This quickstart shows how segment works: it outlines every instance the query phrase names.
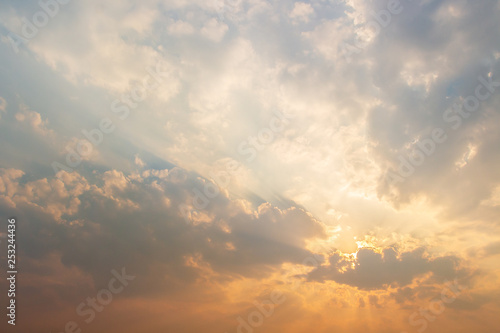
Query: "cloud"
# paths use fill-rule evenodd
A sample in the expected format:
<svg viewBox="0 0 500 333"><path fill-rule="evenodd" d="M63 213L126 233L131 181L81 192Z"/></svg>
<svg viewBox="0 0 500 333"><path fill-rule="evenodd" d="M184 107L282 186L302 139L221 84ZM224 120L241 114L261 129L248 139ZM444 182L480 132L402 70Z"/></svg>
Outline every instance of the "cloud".
<svg viewBox="0 0 500 333"><path fill-rule="evenodd" d="M77 173L60 172L60 178L44 178L21 183L22 170L3 170L0 179L0 210L8 211L27 223L20 232L24 233L24 239L30 239L23 255L45 258L51 255L59 255L65 267L75 267L93 277L96 284L105 283L110 267L125 266L141 274L144 283L136 286L137 290L148 294L160 292L172 292L177 288L183 289L207 273L215 279L240 276L251 277L266 276L286 262L300 264L306 258L313 255L306 247L306 241L326 237L324 226L302 209L292 207L282 210L265 203L256 210L250 209L239 200L231 200L222 193L211 201L204 212L198 212L206 217L206 222L199 224L187 224L179 206L192 203L193 187L202 190L207 183L193 174L175 168L171 170L146 170L142 174L127 175L115 170L109 170L89 180Z"/></svg>
<svg viewBox="0 0 500 333"><path fill-rule="evenodd" d="M0 97L0 111L1 112L5 113L6 111L7 104L6 100L2 97ZM1 114L0 112L0 114L0 120L2 115Z"/></svg>
<svg viewBox="0 0 500 333"><path fill-rule="evenodd" d="M5 112L6 110L7 104L6 100L2 97L0 97L0 111Z"/></svg>
<svg viewBox="0 0 500 333"><path fill-rule="evenodd" d="M434 323L436 330L487 331L496 326L498 303L483 295L498 296L498 244L500 204L498 91L454 131L443 118L443 112L475 91L479 76L497 81L500 77L499 1L402 1L403 11L377 32L373 13L386 9L389 2L356 0L282 3L278 1L92 0L71 2L15 55L6 34L21 31L24 17L30 19L39 7L37 3L13 2L0 12L2 76L0 106L0 169L0 210L3 215L19 217L19 253L23 261L23 293L20 299L26 319L58 332L74 314L74 307L108 282L110 269L124 267L138 278L90 330L97 332L109 331L107 325L123 330L234 332L236 318L253 312L253 299L263 300L273 287L290 291L286 302L260 330L264 332L307 332L313 325L320 332L387 332L387 325L399 332L399 321L407 326L409 313L402 312L440 295L442 281L456 278L476 290L465 294ZM53 177L52 161L66 162L66 142L72 149L87 131L97 128L102 117L109 117L116 126L73 172ZM400 156L407 156L437 127L446 128L448 139L403 182L390 185L385 181L386 171L397 169ZM120 119L110 103L123 98L159 63L169 73L157 91L131 110L129 119ZM255 141L277 113L294 114L293 120L268 144L256 147L257 157L249 164L238 150L239 143ZM241 165L226 187L201 210L194 206L195 195L215 188L210 180L230 161ZM304 258L329 256L329 260L316 268L304 265ZM354 45L355 53L346 58L346 44ZM60 328L51 327L55 317L62 318ZM299 289L291 291L289 285L301 282Z"/></svg>
<svg viewBox="0 0 500 333"><path fill-rule="evenodd" d="M170 34L174 36L179 36L190 35L194 33L195 31L194 27L189 23L181 20L178 20L169 25L168 30L169 34Z"/></svg>
<svg viewBox="0 0 500 333"><path fill-rule="evenodd" d="M377 289L384 289L389 286L396 287L403 287L412 283L414 279L428 273L432 273L432 278L441 282L447 279L452 279L458 276L463 276L467 273L461 270L460 266L461 260L457 257L452 256L438 257L432 257L422 248L407 252L399 253L394 248L385 248L381 253L369 248L362 248L356 254L355 258L344 257L339 251L330 256L328 265L320 266L309 273L307 278L311 281L321 281L331 280L341 284L345 284L366 290Z"/></svg>
<svg viewBox="0 0 500 333"><path fill-rule="evenodd" d="M215 42L219 42L221 41L228 30L228 26L225 23L221 22L214 18L212 18L203 26L201 30L201 34L207 38Z"/></svg>
<svg viewBox="0 0 500 333"><path fill-rule="evenodd" d="M495 241L487 244L483 246L477 247L479 246L470 247L472 248L468 249L467 254L471 257L477 259L482 259L486 258L500 254L500 241Z"/></svg>
<svg viewBox="0 0 500 333"><path fill-rule="evenodd" d="M314 10L311 5L312 4L301 2L296 2L294 5L293 9L290 14L290 18L294 19L295 21L299 21L308 22L310 17L314 12Z"/></svg>
<svg viewBox="0 0 500 333"><path fill-rule="evenodd" d="M15 114L15 118L18 122L27 124L30 128L39 134L43 136L54 136L54 131L48 128L48 119L43 120L41 116L38 112L31 110L27 105L21 104L19 108L21 110Z"/></svg>
<svg viewBox="0 0 500 333"><path fill-rule="evenodd" d="M72 83L76 85L89 85L103 88L117 94L126 92L136 86L138 81L148 74L146 68L154 68L161 60L165 65L168 61L161 56L159 51L147 45L141 45L140 40L151 35L153 31L154 24L159 18L159 13L152 2L131 7L131 1L122 1L103 4L92 2L84 4L73 2L62 8L59 13L43 30L51 33L40 33L27 44L28 48L39 56L45 63ZM168 93L167 85L165 83L160 90L162 97L169 98L172 92ZM11 26L12 31L21 31L21 26ZM72 25L71 33L65 28L70 21ZM20 23L21 13L16 13ZM168 81L175 85L173 77ZM129 38L122 39L125 34Z"/></svg>

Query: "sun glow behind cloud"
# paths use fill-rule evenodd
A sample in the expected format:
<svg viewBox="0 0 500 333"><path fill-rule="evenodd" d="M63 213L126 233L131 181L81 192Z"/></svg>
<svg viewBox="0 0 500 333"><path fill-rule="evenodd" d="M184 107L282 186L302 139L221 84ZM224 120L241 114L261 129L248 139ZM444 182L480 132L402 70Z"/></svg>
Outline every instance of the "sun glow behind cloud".
<svg viewBox="0 0 500 333"><path fill-rule="evenodd" d="M165 332L233 332L251 322L253 312L268 301L275 305L254 331L321 332L411 332L423 327L429 332L495 332L498 311L500 180L498 172L500 49L499 2L437 0L392 2L355 0L295 2L265 1L148 1L116 0L104 2L93 1L60 3L56 14L33 36L16 44L27 20L43 9L36 3L0 3L0 209L3 216L16 216L20 223L19 237L24 269L20 300L25 319L19 318L21 328L30 331L60 331L70 319L91 332ZM125 268L137 277L89 326L74 312L79 303L108 285L111 270ZM464 288L433 321L419 313L412 325L409 317L440 297L451 280Z"/></svg>

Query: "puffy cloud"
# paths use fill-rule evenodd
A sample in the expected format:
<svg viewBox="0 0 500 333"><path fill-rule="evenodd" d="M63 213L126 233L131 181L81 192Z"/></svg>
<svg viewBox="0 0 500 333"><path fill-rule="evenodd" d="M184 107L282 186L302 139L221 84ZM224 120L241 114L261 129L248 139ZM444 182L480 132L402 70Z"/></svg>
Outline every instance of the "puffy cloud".
<svg viewBox="0 0 500 333"><path fill-rule="evenodd" d="M169 34L176 36L190 35L194 33L195 31L194 27L189 23L181 20L178 20L169 25L168 30Z"/></svg>
<svg viewBox="0 0 500 333"><path fill-rule="evenodd" d="M32 110L26 105L23 104L19 106L20 111L15 114L15 118L18 122L22 123L26 123L30 128L32 130L44 136L53 136L54 132L48 128L48 120L43 120L41 116L38 112Z"/></svg>
<svg viewBox="0 0 500 333"><path fill-rule="evenodd" d="M306 249L306 240L326 237L324 226L302 209L293 207L281 210L269 204L263 204L254 211L229 198L223 193L212 199L203 214L208 218L205 224L187 223L180 206L192 203L195 188L202 191L208 183L196 176L177 168L172 170L145 170L142 177L138 174L127 176L116 170L106 171L90 182L79 174L61 171L59 177L39 179L22 184L18 181L24 174L19 170L3 170L0 185L4 204L10 202L10 211L20 219L27 221L24 237L37 239L26 248L27 253L36 248L38 257L56 253L67 267L77 267L93 277L96 283L103 282L111 266L124 265L134 270L148 272L159 270L178 285L193 283L206 267L213 277L228 275L261 276L268 274L286 262L299 264L312 253ZM137 287L147 293L160 290L170 290L171 286L154 275L148 274L142 277L150 282ZM28 227L36 224L36 234L30 233ZM43 236L57 234L57 241L51 236Z"/></svg>
<svg viewBox="0 0 500 333"><path fill-rule="evenodd" d="M87 290L106 284L110 268L125 265L142 281L130 290L139 303L170 292L168 301L154 302L163 321L164 309L185 309L188 301L213 305L212 311L201 311L211 319L192 321L188 314L168 321L168 327L180 330L191 322L213 324L210 329L220 332L219 317L227 324L227 309L240 310L250 303L247 296L284 283L280 272L296 265L309 279L283 309L286 319L262 328L266 331L307 331L307 325L332 306L347 324L314 322L319 331L386 331L395 307L405 307L440 293L436 285L445 278L469 274L462 266L476 264L484 270L476 272L481 290L470 294L467 304L456 303L456 311L473 310L485 305L487 291L497 290L498 216L500 211L497 91L481 104L480 110L463 119L456 131L443 118L443 112L475 92L479 77L499 81L499 1L401 1L403 12L392 16L388 25L374 30L374 13L387 9L388 1L345 0L285 3L277 1L206 1L114 0L105 2L71 2L15 55L10 49L0 53L3 63L1 90L9 108L0 98L1 138L0 209L7 215L17 214L21 220L22 253L29 276L29 291L60 305L62 300L85 299ZM111 117L117 128L70 174L62 172L59 179L52 178L51 161L65 161L65 142L82 139L82 129L94 129L102 117ZM109 106L116 99L124 99L159 62L168 74L160 87L122 122ZM448 137L404 182L388 184L387 171L397 171L400 156L408 158L436 128L444 128ZM256 147L257 157L249 163L238 150L239 143L255 140L277 112L292 114L296 117L268 144ZM217 197L208 199L205 209L194 208L193 196L211 186L212 170L229 160L242 165ZM1 12L2 34L21 31L23 17L31 17L39 5L14 1ZM304 258L316 254L318 259L331 248L338 248L327 264L314 269L301 265ZM365 322L347 314L354 305L360 318L369 318L366 311L376 311L380 322ZM484 315L470 317L473 322L490 323ZM348 257L360 244L384 250L363 249ZM0 48L11 47L9 39L2 35ZM443 319L442 326L449 330L458 326ZM12 109L17 104L31 105L36 112L27 108ZM390 249L391 244L400 244L399 252ZM452 308L442 318L457 315ZM37 280L50 288L36 288ZM474 263L462 261L464 253ZM429 250L413 250L418 245Z"/></svg>
<svg viewBox="0 0 500 333"><path fill-rule="evenodd" d="M460 269L461 260L457 257L452 256L438 257L432 257L422 248L407 252L399 253L394 248L385 248L381 253L369 248L362 248L356 254L355 258L343 256L340 252L332 254L329 258L329 265L320 266L308 274L308 280L319 281L331 280L341 284L345 284L357 287L361 289L384 289L389 286L396 287L403 287L412 283L414 279L428 273L432 273L432 278L441 283L445 280L466 276L467 271Z"/></svg>
<svg viewBox="0 0 500 333"><path fill-rule="evenodd" d="M5 112L6 112L7 103L5 99L2 97L0 97L0 111Z"/></svg>
<svg viewBox="0 0 500 333"><path fill-rule="evenodd" d="M228 26L225 23L221 22L214 18L212 18L203 26L201 30L201 34L207 38L215 42L219 42L221 41L228 30Z"/></svg>
<svg viewBox="0 0 500 333"><path fill-rule="evenodd" d="M26 182L20 185L20 180L25 174L23 171L14 169L2 169L0 180L0 196L15 208L22 206L28 206L41 211L53 217L55 221L60 222L62 215L72 216L78 211L80 203L78 197L90 188L86 180L77 174L69 174L65 173L61 174L61 179L53 178L49 180L47 178Z"/></svg>
<svg viewBox="0 0 500 333"><path fill-rule="evenodd" d="M9 197L13 197L18 190L18 179L22 177L25 173L21 170L13 169L2 169L0 180L0 191L5 194Z"/></svg>
<svg viewBox="0 0 500 333"><path fill-rule="evenodd" d="M312 8L311 4L302 2L296 2L294 5L293 9L290 14L290 18L294 19L298 21L308 22L309 21L309 17L314 13L314 9Z"/></svg>

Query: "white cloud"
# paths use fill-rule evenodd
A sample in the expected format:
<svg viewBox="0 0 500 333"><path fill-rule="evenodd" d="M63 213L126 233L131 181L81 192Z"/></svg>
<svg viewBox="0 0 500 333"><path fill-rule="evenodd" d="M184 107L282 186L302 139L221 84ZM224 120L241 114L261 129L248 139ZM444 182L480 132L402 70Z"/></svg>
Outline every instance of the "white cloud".
<svg viewBox="0 0 500 333"><path fill-rule="evenodd" d="M65 12L61 12L53 22L44 29L45 33L40 33L26 45L51 67L73 83L99 87L104 88L114 93L125 93L132 88L148 74L147 68L155 68L159 62L168 63L159 50L141 42L154 34L153 27L159 17L159 13L152 2L144 3L131 10L127 1L102 4L94 1L83 4L79 3L70 4L78 7L77 15L70 11L71 7L67 7ZM175 93L175 88L164 85L160 94L166 99ZM176 79L172 77L168 80L174 84ZM72 28L67 30L67 24L71 24Z"/></svg>
<svg viewBox="0 0 500 333"><path fill-rule="evenodd" d="M2 97L0 97L0 111L5 112L6 110L7 103L5 99Z"/></svg>
<svg viewBox="0 0 500 333"><path fill-rule="evenodd" d="M48 119L43 120L40 114L36 111L32 111L29 107L24 104L20 104L20 111L15 114L15 117L18 122L27 124L28 126L36 132L44 136L54 136L54 131L48 128Z"/></svg>
<svg viewBox="0 0 500 333"><path fill-rule="evenodd" d="M296 2L293 9L290 14L290 18L294 19L296 21L308 22L310 18L311 15L314 14L314 10L311 5L312 4L300 2Z"/></svg>
<svg viewBox="0 0 500 333"><path fill-rule="evenodd" d="M180 20L174 22L168 26L168 33L174 36L178 36L190 35L194 34L195 30L193 26L190 23Z"/></svg>
<svg viewBox="0 0 500 333"><path fill-rule="evenodd" d="M207 38L215 42L219 42L221 41L228 30L228 27L225 23L221 22L214 18L213 18L206 22L206 23L201 30L201 34Z"/></svg>
<svg viewBox="0 0 500 333"><path fill-rule="evenodd" d="M223 3L178 1L160 2L150 0L135 8L130 1L92 2L74 2L78 13L69 11L46 27L47 31L29 43L29 48L57 73L62 74L78 87L103 89L114 97L126 92L147 73L145 69L161 60L168 64L172 77L134 115L133 121L121 123L116 133L119 149L110 146L113 139L98 147L100 165L111 163L107 149L126 155L130 168L144 167L143 162L134 159L136 148L146 150L161 158L197 171L208 177L213 165L224 158L243 160L236 152L239 142L259 133L276 110L296 114L295 122L261 151L253 163L242 167L240 182L271 202L274 193L291 198L331 223L328 212L334 210L358 231L371 229L366 216L354 214L359 204L382 217L389 208L386 200L397 206L413 198L429 199L433 206L445 206L458 212L455 201L476 207L500 181L484 160L496 158L495 142L497 127L494 97L486 102L484 112L490 118L471 117L442 150L422 166L421 173L392 191L383 187L383 172L397 162L397 156L434 126L441 126L443 112L453 100L472 92L477 75L484 70L498 80L498 36L482 30L477 17L495 27L496 6L478 2L464 10L463 3L444 1L436 7L405 3L403 12L361 49L351 63L346 62L342 52L343 42L353 43L366 35L366 23L374 19L369 12L382 9L387 3L346 0L332 16L324 16L326 2L298 2L284 12L278 3L261 1L239 2L215 18ZM40 115L21 113L15 117L31 127L48 130ZM483 180L477 180L472 196L460 195L469 178L486 169ZM197 34L220 44L200 43ZM11 22L20 21L20 15L13 11ZM397 218L391 215L390 226L398 226ZM435 187L440 181L448 184L439 189ZM405 211L399 215L407 218L412 211ZM475 143L469 154L468 142ZM165 11L156 11L159 2ZM312 23L304 28L298 22ZM78 138L79 132L66 136ZM436 212L428 207L422 210Z"/></svg>

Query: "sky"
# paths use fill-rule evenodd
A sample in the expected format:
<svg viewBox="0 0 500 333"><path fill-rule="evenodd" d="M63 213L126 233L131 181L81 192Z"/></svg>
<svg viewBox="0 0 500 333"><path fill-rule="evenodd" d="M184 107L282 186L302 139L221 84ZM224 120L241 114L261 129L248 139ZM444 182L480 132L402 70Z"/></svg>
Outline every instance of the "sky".
<svg viewBox="0 0 500 333"><path fill-rule="evenodd" d="M0 0L0 236L2 332L79 332L328 333L498 332L500 296L500 4L498 0L323 0L303 1L255 0L52 0L30 1ZM16 325L9 324L8 237L13 219L16 226Z"/></svg>

